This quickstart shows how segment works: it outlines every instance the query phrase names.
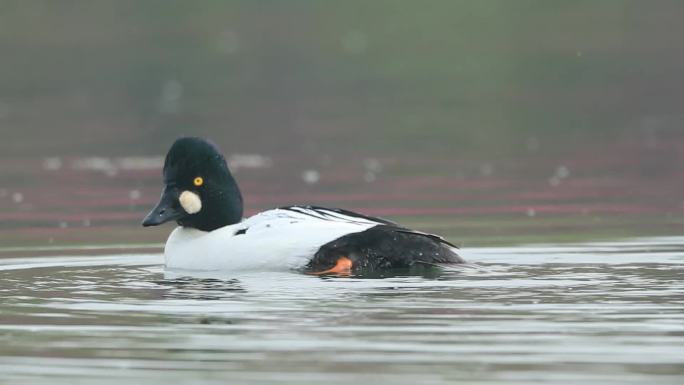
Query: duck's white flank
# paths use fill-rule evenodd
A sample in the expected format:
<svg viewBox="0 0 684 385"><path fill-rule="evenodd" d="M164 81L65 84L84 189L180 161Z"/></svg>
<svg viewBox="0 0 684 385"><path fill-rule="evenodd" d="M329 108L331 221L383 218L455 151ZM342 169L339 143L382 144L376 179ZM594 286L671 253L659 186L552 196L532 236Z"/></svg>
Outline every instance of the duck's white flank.
<svg viewBox="0 0 684 385"><path fill-rule="evenodd" d="M279 271L303 268L322 245L348 234L361 232L382 223L365 218L350 216L330 210L296 207L294 208L269 210L250 217L239 223L223 227L210 232L204 232L196 229L179 227L172 232L165 246L166 268L172 270L223 271Z"/></svg>

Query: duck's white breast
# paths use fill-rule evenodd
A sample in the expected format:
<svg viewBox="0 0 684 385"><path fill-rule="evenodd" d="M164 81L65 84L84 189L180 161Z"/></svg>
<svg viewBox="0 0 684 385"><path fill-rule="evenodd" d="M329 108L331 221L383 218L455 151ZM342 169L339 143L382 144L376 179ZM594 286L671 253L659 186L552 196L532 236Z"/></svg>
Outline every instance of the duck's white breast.
<svg viewBox="0 0 684 385"><path fill-rule="evenodd" d="M322 245L348 234L360 232L377 225L374 221L341 215L337 213L333 215L322 215L323 211L301 208L300 211L275 209L266 211L249 218L240 223L228 226L209 232L188 228L178 227L170 235L165 247L166 268L170 270L221 271L246 271L250 270L277 271L303 268Z"/></svg>

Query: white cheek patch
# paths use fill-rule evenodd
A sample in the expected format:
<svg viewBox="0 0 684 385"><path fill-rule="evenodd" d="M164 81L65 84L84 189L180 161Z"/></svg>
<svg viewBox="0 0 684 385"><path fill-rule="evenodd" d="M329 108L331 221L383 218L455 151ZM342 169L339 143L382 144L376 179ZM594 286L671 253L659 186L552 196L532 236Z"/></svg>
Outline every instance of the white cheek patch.
<svg viewBox="0 0 684 385"><path fill-rule="evenodd" d="M189 214L195 214L199 212L202 207L202 203L200 197L196 193L189 191L184 191L180 194L179 201L183 209Z"/></svg>

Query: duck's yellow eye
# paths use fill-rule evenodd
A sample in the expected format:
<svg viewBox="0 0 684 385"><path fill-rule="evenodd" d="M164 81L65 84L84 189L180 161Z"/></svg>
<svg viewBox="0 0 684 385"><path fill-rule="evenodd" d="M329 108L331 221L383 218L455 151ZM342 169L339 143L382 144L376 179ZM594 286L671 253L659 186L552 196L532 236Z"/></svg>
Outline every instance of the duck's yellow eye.
<svg viewBox="0 0 684 385"><path fill-rule="evenodd" d="M198 187L203 185L204 181L202 177L196 177L193 182L195 186L197 186Z"/></svg>

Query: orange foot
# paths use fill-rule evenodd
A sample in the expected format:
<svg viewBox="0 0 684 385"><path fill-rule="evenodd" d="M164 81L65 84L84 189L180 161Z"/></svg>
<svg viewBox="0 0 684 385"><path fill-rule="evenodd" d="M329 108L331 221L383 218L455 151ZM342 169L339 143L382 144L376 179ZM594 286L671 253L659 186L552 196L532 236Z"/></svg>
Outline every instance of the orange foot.
<svg viewBox="0 0 684 385"><path fill-rule="evenodd" d="M318 272L310 272L306 274L317 275L335 274L344 275L351 275L352 261L348 258L342 255L337 261L335 266L330 269Z"/></svg>

